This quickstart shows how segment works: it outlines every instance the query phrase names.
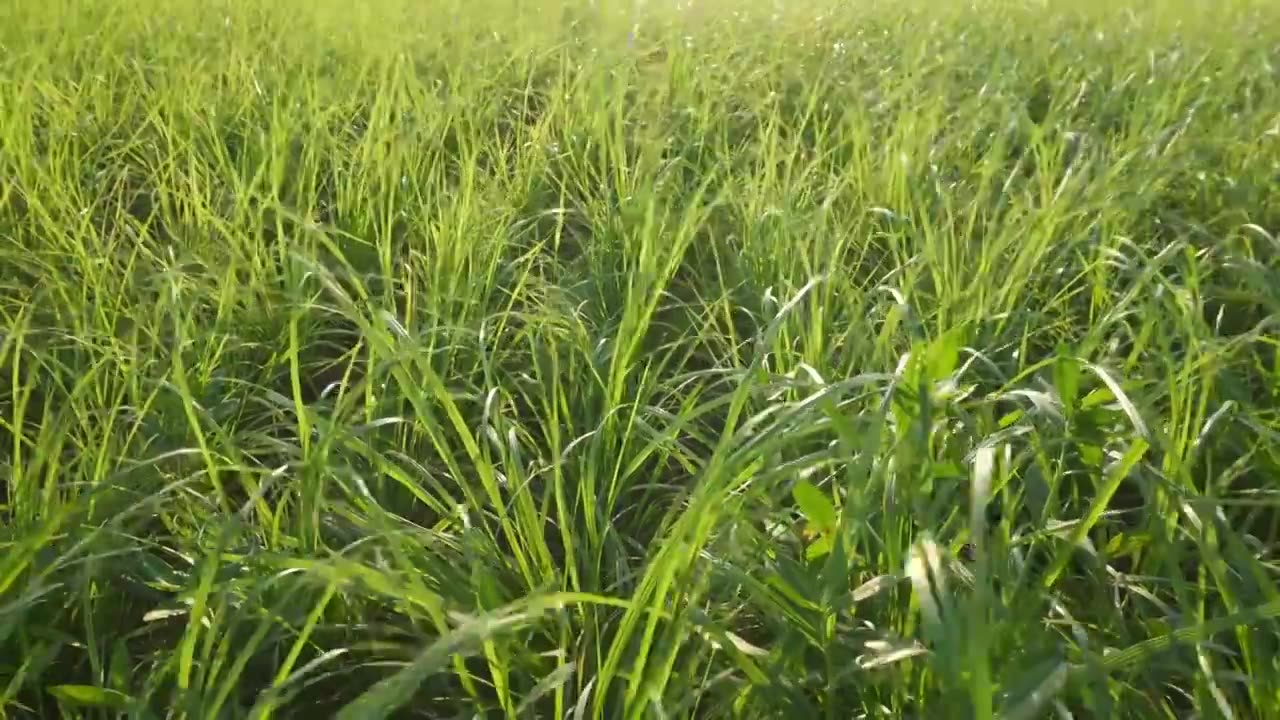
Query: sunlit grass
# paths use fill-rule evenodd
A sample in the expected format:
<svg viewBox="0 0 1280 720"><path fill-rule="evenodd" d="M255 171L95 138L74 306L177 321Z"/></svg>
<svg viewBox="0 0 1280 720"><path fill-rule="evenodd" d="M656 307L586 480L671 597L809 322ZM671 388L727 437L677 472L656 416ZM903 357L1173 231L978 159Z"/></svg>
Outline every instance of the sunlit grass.
<svg viewBox="0 0 1280 720"><path fill-rule="evenodd" d="M1280 533L1280 360L1280 13L1260 1L684 4L244 0L51 0L0 9L0 707L5 717L617 717L1280 718L1280 598L1275 561Z"/></svg>

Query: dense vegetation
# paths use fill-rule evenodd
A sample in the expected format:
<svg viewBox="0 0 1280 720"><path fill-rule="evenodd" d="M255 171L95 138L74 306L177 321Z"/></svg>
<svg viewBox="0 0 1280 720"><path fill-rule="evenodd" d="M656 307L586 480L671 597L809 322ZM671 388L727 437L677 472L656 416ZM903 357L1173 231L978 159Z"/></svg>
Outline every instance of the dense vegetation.
<svg viewBox="0 0 1280 720"><path fill-rule="evenodd" d="M845 2L607 5L520 0L139 0L8 2L0 10L0 700L4 717L784 718L1280 717L1280 358L1280 7L1243 0Z"/></svg>

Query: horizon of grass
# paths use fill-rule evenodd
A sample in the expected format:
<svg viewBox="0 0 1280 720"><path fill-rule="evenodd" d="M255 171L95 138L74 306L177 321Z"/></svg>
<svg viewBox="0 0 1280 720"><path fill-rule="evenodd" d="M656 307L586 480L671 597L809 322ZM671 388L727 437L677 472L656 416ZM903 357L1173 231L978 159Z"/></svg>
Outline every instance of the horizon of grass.
<svg viewBox="0 0 1280 720"><path fill-rule="evenodd" d="M0 717L362 718L999 717L1280 718L1280 592L1277 587L1280 455L1280 12L1261 2L685 3L327 2L49 0L0 8Z"/></svg>

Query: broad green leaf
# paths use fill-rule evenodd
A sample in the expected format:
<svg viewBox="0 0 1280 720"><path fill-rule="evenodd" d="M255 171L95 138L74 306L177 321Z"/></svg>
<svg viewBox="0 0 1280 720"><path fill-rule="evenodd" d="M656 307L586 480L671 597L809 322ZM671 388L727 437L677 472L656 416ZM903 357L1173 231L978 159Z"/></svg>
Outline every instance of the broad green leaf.
<svg viewBox="0 0 1280 720"><path fill-rule="evenodd" d="M838 520L836 508L828 496L811 483L805 480L797 481L792 491L793 497L806 519L815 530L822 532L829 532L836 527Z"/></svg>
<svg viewBox="0 0 1280 720"><path fill-rule="evenodd" d="M119 691L86 685L59 685L49 687L48 691L63 704L75 707L85 707L120 710L124 710L135 704L134 698Z"/></svg>
<svg viewBox="0 0 1280 720"><path fill-rule="evenodd" d="M830 553L832 549L832 540L830 535L826 534L819 537L805 548L805 556L807 561L813 561L822 558Z"/></svg>
<svg viewBox="0 0 1280 720"><path fill-rule="evenodd" d="M926 352L926 371L930 380L939 380L950 376L957 369L960 350L963 344L963 327L955 327L942 334L929 345Z"/></svg>
<svg viewBox="0 0 1280 720"><path fill-rule="evenodd" d="M1066 348L1059 348L1058 355L1054 364L1054 384L1065 414L1069 416L1075 407L1079 392L1080 367L1078 361L1069 355Z"/></svg>
<svg viewBox="0 0 1280 720"><path fill-rule="evenodd" d="M998 426L1001 430L1007 428L1022 420L1025 415L1025 410L1019 408L1014 410L1000 418L998 422Z"/></svg>
<svg viewBox="0 0 1280 720"><path fill-rule="evenodd" d="M109 668L109 682L114 689L123 692L129 690L131 679L131 671L129 650L124 640L117 640L112 651Z"/></svg>

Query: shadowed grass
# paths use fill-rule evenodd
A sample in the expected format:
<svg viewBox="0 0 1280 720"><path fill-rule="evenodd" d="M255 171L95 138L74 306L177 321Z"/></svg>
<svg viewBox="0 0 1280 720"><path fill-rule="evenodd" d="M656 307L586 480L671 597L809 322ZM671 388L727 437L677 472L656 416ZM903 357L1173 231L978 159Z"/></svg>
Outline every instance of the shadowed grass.
<svg viewBox="0 0 1280 720"><path fill-rule="evenodd" d="M1033 3L682 4L318 2L55 0L0 9L0 708L6 717L575 717L1240 717L1280 717L1277 569L1280 375L1275 324L1280 308L1280 14L1261 2Z"/></svg>

